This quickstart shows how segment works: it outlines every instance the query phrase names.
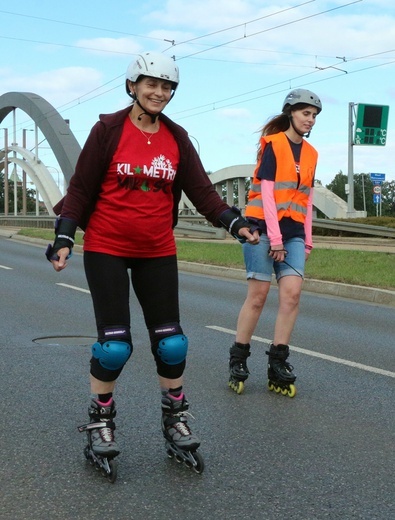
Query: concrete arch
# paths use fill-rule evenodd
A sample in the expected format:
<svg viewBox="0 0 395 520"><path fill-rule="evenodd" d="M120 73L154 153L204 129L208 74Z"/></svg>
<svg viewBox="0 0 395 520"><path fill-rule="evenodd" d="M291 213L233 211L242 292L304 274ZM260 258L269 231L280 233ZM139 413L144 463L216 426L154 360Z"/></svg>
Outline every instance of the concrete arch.
<svg viewBox="0 0 395 520"><path fill-rule="evenodd" d="M255 168L255 164L242 164L224 168L210 174L210 179L215 186L218 192L222 195L222 186L226 183L227 201L229 205L233 205L233 183L234 179L239 179L238 185L239 201L244 201L245 189L245 178L252 177ZM331 219L338 218L346 218L350 217L348 210L347 203L342 199L317 182L314 188L314 207L323 212L327 218ZM188 199L184 198L182 200L184 207L191 209L191 204ZM365 216L364 212L355 211L352 217ZM240 209L244 209L243 205L240 202Z"/></svg>
<svg viewBox="0 0 395 520"><path fill-rule="evenodd" d="M6 116L16 108L23 111L34 121L45 137L57 160L67 184L74 172L77 161L81 148L66 122L52 105L40 96L36 94L27 92L10 92L0 96L0 124ZM46 190L46 179L43 179L43 189Z"/></svg>
<svg viewBox="0 0 395 520"><path fill-rule="evenodd" d="M8 147L8 151L13 151L22 156L22 159L12 155L8 155L8 163L12 163L17 165L23 170L24 170L37 188L48 211L49 215L55 216L52 207L61 199L62 195L60 190L50 173L44 164L35 160L35 155L27 149L13 145ZM0 170L4 169L5 158L5 154L4 150L0 150Z"/></svg>

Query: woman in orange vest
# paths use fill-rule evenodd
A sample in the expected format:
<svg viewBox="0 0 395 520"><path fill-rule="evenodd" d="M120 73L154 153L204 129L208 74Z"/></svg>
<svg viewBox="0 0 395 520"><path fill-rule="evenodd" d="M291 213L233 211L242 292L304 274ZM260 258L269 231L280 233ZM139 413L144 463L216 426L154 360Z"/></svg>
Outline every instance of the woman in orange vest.
<svg viewBox="0 0 395 520"><path fill-rule="evenodd" d="M313 92L303 89L295 89L285 97L281 114L271 119L263 128L257 155L257 163L251 184L245 215L250 220L255 219L262 233L259 245L253 246L247 243L243 245L248 284L247 296L239 314L235 341L230 350L229 368L230 372L229 386L238 394L242 392L249 373L246 362L250 354L250 342L266 301L274 271L278 283L279 306L275 324L273 341L268 352L268 389L294 398L296 393L295 382L296 376L292 373L293 367L287 361L289 354L289 341L297 317L304 273L304 266L312 247L312 205L314 178L318 155L316 151L305 139L309 135L322 108L321 101Z"/></svg>

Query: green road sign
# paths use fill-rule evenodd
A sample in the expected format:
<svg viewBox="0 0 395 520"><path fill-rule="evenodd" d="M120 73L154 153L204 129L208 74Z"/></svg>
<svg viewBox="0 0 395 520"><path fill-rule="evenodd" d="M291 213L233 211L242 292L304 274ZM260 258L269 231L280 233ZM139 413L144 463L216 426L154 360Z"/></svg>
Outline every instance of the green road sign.
<svg viewBox="0 0 395 520"><path fill-rule="evenodd" d="M378 105L358 104L355 128L354 143L356 145L365 145L384 146L386 143L389 106Z"/></svg>

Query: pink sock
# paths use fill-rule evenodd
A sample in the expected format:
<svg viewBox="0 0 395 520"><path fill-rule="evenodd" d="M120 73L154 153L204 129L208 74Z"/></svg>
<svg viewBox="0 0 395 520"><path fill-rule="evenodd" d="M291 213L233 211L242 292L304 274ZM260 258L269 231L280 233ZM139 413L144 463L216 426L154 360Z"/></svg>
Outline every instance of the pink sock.
<svg viewBox="0 0 395 520"><path fill-rule="evenodd" d="M176 396L172 395L169 391L169 394L168 395L174 400L178 401L183 399L184 395L183 391L179 396Z"/></svg>
<svg viewBox="0 0 395 520"><path fill-rule="evenodd" d="M97 398L96 402L100 405L103 406L110 406L113 400L113 398L110 398L108 402L105 403L100 401Z"/></svg>

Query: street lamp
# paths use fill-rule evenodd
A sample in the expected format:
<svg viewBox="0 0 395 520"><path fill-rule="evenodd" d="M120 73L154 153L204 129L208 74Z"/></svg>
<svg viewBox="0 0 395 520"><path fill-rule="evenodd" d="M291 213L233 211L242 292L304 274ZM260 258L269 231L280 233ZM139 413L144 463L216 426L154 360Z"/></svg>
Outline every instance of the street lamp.
<svg viewBox="0 0 395 520"><path fill-rule="evenodd" d="M8 174L9 174L8 169L8 128L3 127L2 130L4 130L4 216L8 216L9 195Z"/></svg>
<svg viewBox="0 0 395 520"><path fill-rule="evenodd" d="M188 133L189 138L191 138L195 140L197 144L197 151L200 158L200 144L198 140L193 136L189 134Z"/></svg>
<svg viewBox="0 0 395 520"><path fill-rule="evenodd" d="M27 214L27 179L26 172L23 168L22 177L22 214L25 215ZM26 131L34 132L34 130L32 129L27 129L23 128L22 131L22 146L25 150L27 147Z"/></svg>

